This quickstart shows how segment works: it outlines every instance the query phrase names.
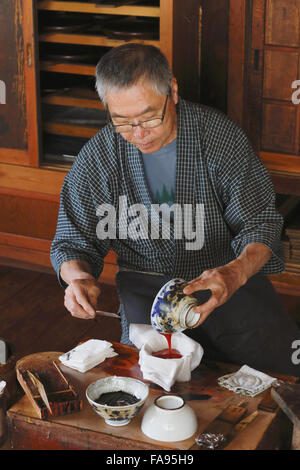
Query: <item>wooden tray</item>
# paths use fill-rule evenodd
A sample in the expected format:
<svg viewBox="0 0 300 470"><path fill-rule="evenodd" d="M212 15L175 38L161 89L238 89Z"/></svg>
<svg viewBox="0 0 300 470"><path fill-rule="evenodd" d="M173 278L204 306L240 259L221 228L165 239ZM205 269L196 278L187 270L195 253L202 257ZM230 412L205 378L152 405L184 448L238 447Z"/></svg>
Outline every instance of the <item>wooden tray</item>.
<svg viewBox="0 0 300 470"><path fill-rule="evenodd" d="M30 400L39 418L43 419L68 414L82 409L82 401L77 393L68 381L60 369L56 361L58 356L63 353L51 352L43 352L25 356L16 363L16 372L17 378L25 393ZM43 383L46 392L52 414L43 401L37 389L33 384L28 374L28 370Z"/></svg>

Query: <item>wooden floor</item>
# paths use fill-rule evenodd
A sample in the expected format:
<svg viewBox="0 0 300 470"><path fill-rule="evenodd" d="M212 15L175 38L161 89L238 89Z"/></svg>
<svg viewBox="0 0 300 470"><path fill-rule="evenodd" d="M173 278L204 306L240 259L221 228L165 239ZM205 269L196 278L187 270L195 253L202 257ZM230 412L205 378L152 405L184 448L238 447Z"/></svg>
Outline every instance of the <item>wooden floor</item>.
<svg viewBox="0 0 300 470"><path fill-rule="evenodd" d="M67 351L76 345L81 339L90 338L105 339L119 342L121 333L120 320L100 317L94 320L85 320L72 317L63 305L64 291L60 286L55 275L24 270L11 267L0 266L0 336L12 346L17 357L21 357L35 352L48 351ZM107 285L102 285L102 292L100 302L100 310L117 312L119 304L115 287Z"/></svg>

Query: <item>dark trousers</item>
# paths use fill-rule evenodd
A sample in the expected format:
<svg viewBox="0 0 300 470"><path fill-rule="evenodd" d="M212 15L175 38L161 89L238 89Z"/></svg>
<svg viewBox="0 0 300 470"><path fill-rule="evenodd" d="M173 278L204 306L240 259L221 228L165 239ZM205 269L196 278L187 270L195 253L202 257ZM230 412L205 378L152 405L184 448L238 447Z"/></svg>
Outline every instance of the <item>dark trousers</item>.
<svg viewBox="0 0 300 470"><path fill-rule="evenodd" d="M185 330L185 334L200 343L204 350L203 360L217 360L241 365L245 364L258 370L276 373L280 373L300 377L300 359L300 351L297 358L294 347L296 340L300 341L300 330L284 309L280 299L267 277L261 274L256 274L243 286L223 305L215 309L200 327ZM122 306L121 312L125 312L127 323L138 323L151 324L150 315L152 304L156 295L160 289L170 278L160 275L152 275L129 271L119 271L117 275L117 282L120 299ZM200 291L194 294L200 304L209 298L210 291Z"/></svg>

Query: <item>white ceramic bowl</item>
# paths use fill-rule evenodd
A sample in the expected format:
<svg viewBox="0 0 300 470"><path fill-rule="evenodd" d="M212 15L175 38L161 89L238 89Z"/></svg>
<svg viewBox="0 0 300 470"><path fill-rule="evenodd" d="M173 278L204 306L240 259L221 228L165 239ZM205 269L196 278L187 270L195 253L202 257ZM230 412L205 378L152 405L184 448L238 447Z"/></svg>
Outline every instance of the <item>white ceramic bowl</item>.
<svg viewBox="0 0 300 470"><path fill-rule="evenodd" d="M141 381L133 378L114 376L113 376L98 380L89 385L86 390L86 397L96 413L105 419L105 422L110 425L117 426L121 426L129 423L132 418L135 417L143 406L148 396L149 390L148 385ZM109 405L103 405L96 402L100 395L104 393L112 392L123 391L136 396L140 400L134 404L113 406Z"/></svg>
<svg viewBox="0 0 300 470"><path fill-rule="evenodd" d="M161 395L160 397L156 398L153 404L148 407L143 416L141 428L143 433L152 439L167 442L174 442L184 440L190 438L197 431L198 425L196 416L194 410L188 405L187 405L182 397L175 395Z"/></svg>

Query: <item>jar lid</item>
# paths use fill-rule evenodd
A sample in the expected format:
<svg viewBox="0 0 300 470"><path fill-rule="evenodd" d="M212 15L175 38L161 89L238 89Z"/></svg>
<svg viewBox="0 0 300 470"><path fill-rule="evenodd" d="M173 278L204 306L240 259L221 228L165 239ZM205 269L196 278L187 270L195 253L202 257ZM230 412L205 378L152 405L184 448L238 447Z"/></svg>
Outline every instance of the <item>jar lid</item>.
<svg viewBox="0 0 300 470"><path fill-rule="evenodd" d="M188 312L186 316L186 320L185 321L188 328L192 328L195 327L195 326L199 320L200 316L200 313L198 313L194 312L193 305Z"/></svg>
<svg viewBox="0 0 300 470"><path fill-rule="evenodd" d="M188 296L186 299L186 305L183 306L181 313L180 311L179 319L181 327L185 329L188 328L193 328L196 324L200 318L200 314L194 312L194 308L197 304L197 300L195 299L188 299Z"/></svg>

